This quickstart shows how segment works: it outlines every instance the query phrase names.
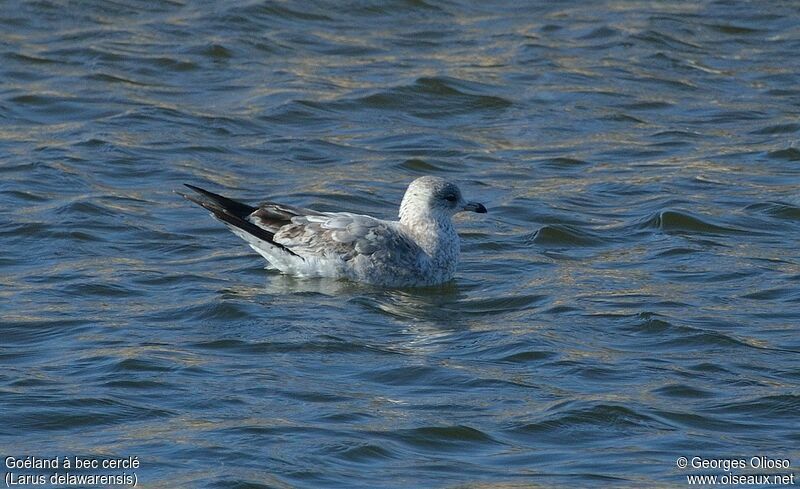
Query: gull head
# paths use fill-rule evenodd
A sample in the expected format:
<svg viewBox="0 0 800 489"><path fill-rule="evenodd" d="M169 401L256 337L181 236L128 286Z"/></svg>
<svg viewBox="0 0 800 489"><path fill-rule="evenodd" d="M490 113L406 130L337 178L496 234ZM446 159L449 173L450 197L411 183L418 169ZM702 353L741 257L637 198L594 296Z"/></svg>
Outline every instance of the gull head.
<svg viewBox="0 0 800 489"><path fill-rule="evenodd" d="M415 179L409 186L403 198L400 208L400 221L413 220L424 217L438 219L451 216L459 212L468 211L479 213L488 212L483 204L465 201L458 186L442 178L433 176L426 176Z"/></svg>

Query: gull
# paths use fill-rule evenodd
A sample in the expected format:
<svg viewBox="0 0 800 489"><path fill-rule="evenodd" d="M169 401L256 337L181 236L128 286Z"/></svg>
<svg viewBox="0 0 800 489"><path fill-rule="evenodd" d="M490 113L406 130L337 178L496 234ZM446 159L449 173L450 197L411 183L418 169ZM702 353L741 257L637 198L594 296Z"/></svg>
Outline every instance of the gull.
<svg viewBox="0 0 800 489"><path fill-rule="evenodd" d="M192 185L184 184L199 195L180 195L208 210L267 260L270 266L285 274L303 277L327 277L390 287L411 287L437 285L451 280L456 270L460 253L460 241L452 221L452 215L464 211L487 213L484 204L465 201L458 186L440 177L426 176L416 179L409 185L400 205L398 221L382 220L374 217L344 212L322 212L268 201L256 207L241 203Z"/></svg>

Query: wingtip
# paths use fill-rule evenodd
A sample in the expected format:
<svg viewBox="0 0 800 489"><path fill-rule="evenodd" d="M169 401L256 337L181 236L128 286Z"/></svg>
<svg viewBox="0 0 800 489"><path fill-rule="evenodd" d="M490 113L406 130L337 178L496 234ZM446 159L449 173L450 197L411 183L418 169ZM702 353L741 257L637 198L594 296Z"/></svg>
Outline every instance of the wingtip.
<svg viewBox="0 0 800 489"><path fill-rule="evenodd" d="M183 185L195 192L201 195L199 196L191 195L176 189L174 192L178 195L182 196L183 198L208 210L214 212L214 209L210 206L210 202L203 198L204 192L198 187L185 183Z"/></svg>
<svg viewBox="0 0 800 489"><path fill-rule="evenodd" d="M200 195L200 197L195 196L187 194L181 192L176 190L175 192L190 201L200 205L207 208L209 197L221 197L207 191L201 188L187 183L183 183L183 185L196 193Z"/></svg>

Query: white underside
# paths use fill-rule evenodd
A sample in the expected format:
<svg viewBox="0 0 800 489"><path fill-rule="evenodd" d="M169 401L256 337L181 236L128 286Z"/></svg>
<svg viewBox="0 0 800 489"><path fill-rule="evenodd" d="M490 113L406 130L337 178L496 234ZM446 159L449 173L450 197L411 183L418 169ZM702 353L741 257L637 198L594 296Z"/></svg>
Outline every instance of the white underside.
<svg viewBox="0 0 800 489"><path fill-rule="evenodd" d="M245 240L251 248L267 260L267 268L277 269L283 273L303 277L321 277L340 278L349 277L340 260L319 257L308 257L302 258L272 244L259 239L248 233L233 226L228 226L234 234Z"/></svg>

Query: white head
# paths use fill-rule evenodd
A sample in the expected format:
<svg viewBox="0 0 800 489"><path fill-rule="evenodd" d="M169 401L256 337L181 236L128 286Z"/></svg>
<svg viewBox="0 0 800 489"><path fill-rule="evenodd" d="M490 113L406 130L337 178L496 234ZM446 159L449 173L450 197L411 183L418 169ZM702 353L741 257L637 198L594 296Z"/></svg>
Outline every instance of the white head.
<svg viewBox="0 0 800 489"><path fill-rule="evenodd" d="M425 176L416 179L409 186L405 194L400 207L400 218L401 222L423 218L430 218L437 220L444 217L448 218L458 212L467 211L482 213L487 213L486 208L481 203L468 202L463 199L460 189L454 184L442 178L433 176Z"/></svg>

